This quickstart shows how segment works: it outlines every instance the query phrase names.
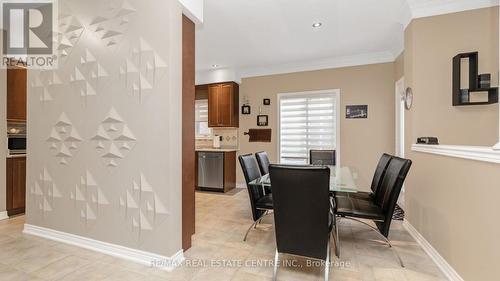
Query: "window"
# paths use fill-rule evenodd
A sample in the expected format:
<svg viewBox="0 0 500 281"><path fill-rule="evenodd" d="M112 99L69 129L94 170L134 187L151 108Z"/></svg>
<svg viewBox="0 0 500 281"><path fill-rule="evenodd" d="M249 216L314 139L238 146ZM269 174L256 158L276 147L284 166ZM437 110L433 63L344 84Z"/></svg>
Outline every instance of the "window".
<svg viewBox="0 0 500 281"><path fill-rule="evenodd" d="M318 92L291 94L279 94L279 151L280 163L291 164L307 164L309 161L309 149L329 149L338 150L337 140L338 128L338 106L337 106L339 95L338 91L323 91Z"/></svg>
<svg viewBox="0 0 500 281"><path fill-rule="evenodd" d="M208 127L208 100L196 100L195 103L195 136L198 138L206 137L210 137L212 135L212 131L213 130Z"/></svg>

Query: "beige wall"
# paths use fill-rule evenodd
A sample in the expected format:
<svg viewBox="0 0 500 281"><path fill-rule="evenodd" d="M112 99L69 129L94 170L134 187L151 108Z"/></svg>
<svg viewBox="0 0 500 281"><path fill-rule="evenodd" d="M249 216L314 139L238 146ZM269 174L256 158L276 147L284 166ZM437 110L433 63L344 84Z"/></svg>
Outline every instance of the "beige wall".
<svg viewBox="0 0 500 281"><path fill-rule="evenodd" d="M404 76L404 52L397 57L394 63L395 82L396 81L397 81Z"/></svg>
<svg viewBox="0 0 500 281"><path fill-rule="evenodd" d="M240 154L253 153L263 150L268 152L272 163L277 161L277 93L298 92L331 89L341 89L341 111L340 115L341 137L341 165L350 166L359 176L358 184L368 189L377 161L381 154L385 152L394 153L395 145L395 119L394 92L394 63L379 64L324 70L243 79L240 89L240 102L243 103L248 98L252 107L252 115L240 115ZM252 128L257 128L256 120L263 98L271 98L271 106L263 106L262 114L269 114L270 128L273 128L272 143L248 143L248 137L242 134ZM369 104L369 119L349 120L345 119L345 106L351 104ZM238 164L238 182L245 182Z"/></svg>
<svg viewBox="0 0 500 281"><path fill-rule="evenodd" d="M452 107L452 59L457 53L472 51L479 51L479 73L492 73L493 85L497 85L498 61L498 9L490 8L440 16L417 19L411 23L412 32L407 30L406 37L413 37L413 45L406 46L406 50L413 47L412 54L405 54L405 63L411 55L413 64L414 116L419 121L412 124L413 135L412 142L418 136L437 136L442 144L481 145L492 146L498 142L498 105L457 107Z"/></svg>
<svg viewBox="0 0 500 281"><path fill-rule="evenodd" d="M406 184L406 203L407 219L432 245L465 280L498 280L500 269L496 264L500 259L500 226L497 222L500 206L497 201L500 196L500 174L499 165L408 151L407 156L415 161ZM498 7L414 20L406 30L404 64L406 84L414 89L415 101L413 109L407 112L406 123L407 149L418 136L431 135L439 136L442 143L449 144L459 144L492 145L498 141L498 105L460 108L451 106L451 58L458 53L466 51L479 51L480 60L479 64L480 72L490 72L496 77L498 66Z"/></svg>

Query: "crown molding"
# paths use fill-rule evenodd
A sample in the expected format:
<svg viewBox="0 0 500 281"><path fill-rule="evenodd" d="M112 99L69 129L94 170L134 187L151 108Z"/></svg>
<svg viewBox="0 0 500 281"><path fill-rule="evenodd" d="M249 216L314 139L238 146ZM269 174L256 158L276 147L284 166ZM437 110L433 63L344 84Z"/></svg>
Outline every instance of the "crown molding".
<svg viewBox="0 0 500 281"><path fill-rule="evenodd" d="M201 70L197 71L197 83L200 76L199 82L203 84L218 82L222 76L226 77L231 77L233 81L241 81L241 78L246 78L262 76L282 74L329 69L372 64L392 62L404 51L404 47L400 44L395 44L391 50L380 52L368 53L356 55L294 62L275 65L267 65L236 68L209 70ZM440 15L490 7L499 5L499 0L406 0L401 7L401 14L400 22L403 28L403 32L413 19Z"/></svg>
<svg viewBox="0 0 500 281"><path fill-rule="evenodd" d="M419 18L439 15L483 8L491 7L499 5L499 0L408 0L408 4L411 11L411 18L414 19Z"/></svg>
<svg viewBox="0 0 500 281"><path fill-rule="evenodd" d="M183 14L185 15L197 25L199 25L203 24L204 16L204 0L179 0L179 2L182 6L183 10Z"/></svg>
<svg viewBox="0 0 500 281"><path fill-rule="evenodd" d="M240 71L240 77L243 78L292 73L310 71L347 67L363 65L367 65L381 63L393 62L395 59L394 55L390 52L376 52L374 53L369 53L357 55L340 57L321 59L306 61L283 64L267 66L262 66L242 68Z"/></svg>

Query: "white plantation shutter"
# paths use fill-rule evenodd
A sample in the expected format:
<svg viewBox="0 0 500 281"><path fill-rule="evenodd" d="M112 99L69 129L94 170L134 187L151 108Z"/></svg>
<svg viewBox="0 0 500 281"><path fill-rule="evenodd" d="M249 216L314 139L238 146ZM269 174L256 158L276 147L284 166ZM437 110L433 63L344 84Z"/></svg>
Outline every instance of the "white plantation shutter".
<svg viewBox="0 0 500 281"><path fill-rule="evenodd" d="M309 161L309 149L336 149L337 104L336 93L331 93L311 94L297 95L293 94L280 96L279 102L280 134L280 163L299 164L307 164Z"/></svg>

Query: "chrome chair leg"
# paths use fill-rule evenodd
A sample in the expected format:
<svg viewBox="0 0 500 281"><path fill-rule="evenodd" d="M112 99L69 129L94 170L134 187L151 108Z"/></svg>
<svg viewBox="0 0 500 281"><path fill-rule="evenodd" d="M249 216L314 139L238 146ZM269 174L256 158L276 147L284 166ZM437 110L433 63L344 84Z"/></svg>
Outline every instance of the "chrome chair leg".
<svg viewBox="0 0 500 281"><path fill-rule="evenodd" d="M375 232L388 244L389 248L391 248L393 252L396 256L399 261L400 265L404 268L405 266L399 254L393 246L389 239L380 233L378 229L367 223L358 219L349 217L345 217L345 219L347 219L363 224L368 227Z"/></svg>
<svg viewBox="0 0 500 281"><path fill-rule="evenodd" d="M279 266L280 261L279 258L279 253L277 249L276 250L275 254L274 267L273 272L273 276L272 280L275 281L277 280L277 274Z"/></svg>
<svg viewBox="0 0 500 281"><path fill-rule="evenodd" d="M339 228L339 224L338 217L336 216L334 217L335 237L335 251L337 258L341 259L340 258L340 243Z"/></svg>
<svg viewBox="0 0 500 281"><path fill-rule="evenodd" d="M246 242L248 236L251 229L255 227L255 229L258 221L255 221L248 229L244 237L243 241Z"/></svg>
<svg viewBox="0 0 500 281"><path fill-rule="evenodd" d="M264 214L250 226L245 235L243 241L245 242L247 240L247 236L248 236L250 231L252 228L256 229L258 224L260 224L262 220L265 216L267 216L271 214L267 209Z"/></svg>

